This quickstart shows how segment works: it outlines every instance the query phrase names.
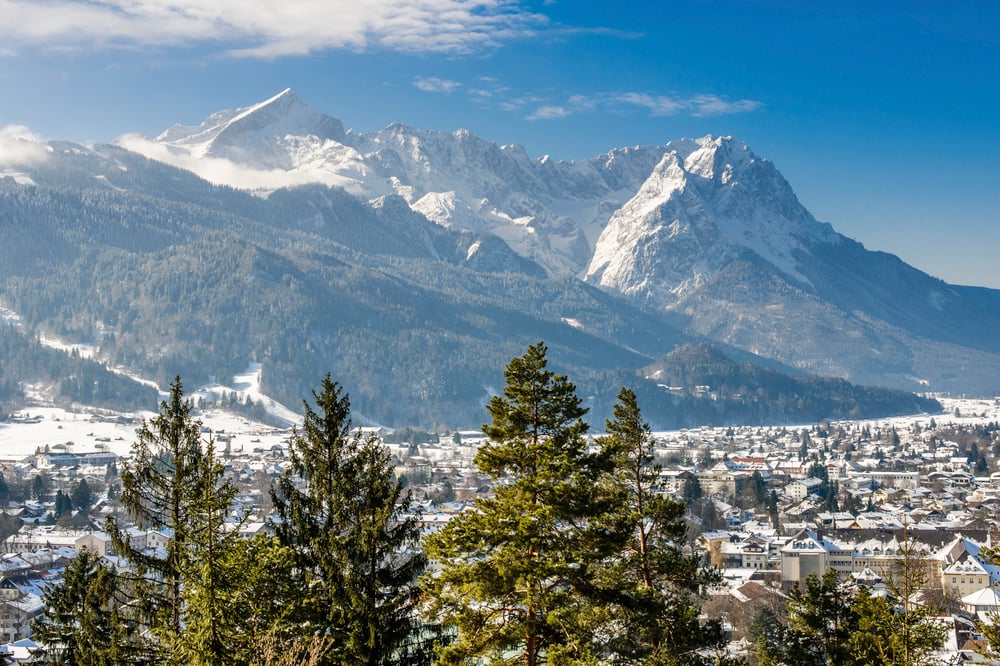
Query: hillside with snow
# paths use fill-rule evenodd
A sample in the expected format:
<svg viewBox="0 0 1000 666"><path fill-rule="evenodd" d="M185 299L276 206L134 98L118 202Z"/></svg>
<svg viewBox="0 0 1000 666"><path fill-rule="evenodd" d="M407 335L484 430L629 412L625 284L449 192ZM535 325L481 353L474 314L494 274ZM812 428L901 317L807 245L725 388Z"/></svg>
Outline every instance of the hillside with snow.
<svg viewBox="0 0 1000 666"><path fill-rule="evenodd" d="M872 252L810 215L775 166L736 138L719 136L672 140L657 146L614 148L590 159L568 162L530 156L519 145L498 145L466 131L423 130L395 123L370 134L354 132L286 90L255 105L214 113L198 124L171 126L155 138L124 136L114 146L83 146L24 134L23 159L2 166L12 177L0 178L0 302L42 338L89 340L77 352L165 385L178 373L195 386L217 378L243 401L259 402L245 369L257 366L261 391L287 405L297 405L327 370L345 383L361 413L382 424L455 424L477 418L509 359L540 338L550 344L561 371L576 374L591 406L608 410L616 385L646 381L641 371L685 343L710 342L738 361L750 360L790 373L811 373L912 391L1000 393L1000 291L945 284L886 253ZM677 419L676 406L663 400L664 423Z"/></svg>

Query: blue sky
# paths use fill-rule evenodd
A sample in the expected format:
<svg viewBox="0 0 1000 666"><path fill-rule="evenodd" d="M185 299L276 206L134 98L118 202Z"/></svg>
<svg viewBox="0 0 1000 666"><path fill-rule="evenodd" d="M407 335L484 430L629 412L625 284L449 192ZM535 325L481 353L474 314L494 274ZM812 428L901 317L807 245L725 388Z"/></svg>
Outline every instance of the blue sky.
<svg viewBox="0 0 1000 666"><path fill-rule="evenodd" d="M175 123L196 124L213 111L250 105L291 86L306 103L363 132L394 122L445 130L465 128L499 144L520 143L535 157L586 158L619 146L660 144L675 138L725 133L746 141L759 156L773 161L814 215L870 248L894 253L920 269L953 283L1000 287L1000 4L992 1L809 2L805 0L696 0L656 2L461 0L0 0L0 127L23 125L45 138L104 143L131 131L153 136Z"/></svg>

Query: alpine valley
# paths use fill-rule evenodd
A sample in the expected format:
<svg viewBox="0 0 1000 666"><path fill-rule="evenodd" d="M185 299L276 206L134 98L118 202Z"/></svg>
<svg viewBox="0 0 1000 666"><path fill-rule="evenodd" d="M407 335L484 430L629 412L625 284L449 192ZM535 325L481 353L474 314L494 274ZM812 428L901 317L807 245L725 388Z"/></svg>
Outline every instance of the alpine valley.
<svg viewBox="0 0 1000 666"><path fill-rule="evenodd" d="M25 139L18 159L0 163L0 302L22 325L4 330L0 363L0 404L17 404L21 383L59 374L40 350L40 335L90 343L106 365L166 385L176 374L193 383L229 378L258 362L265 392L295 407L327 373L346 387L359 418L391 426L454 427L482 422L484 402L503 386L502 368L530 344L544 339L554 368L570 377L600 424L622 384L634 388L654 428L711 423L806 422L935 410L939 405L912 392L1000 393L1000 291L946 284L888 254L869 251L809 214L775 166L730 136L683 139L652 147L621 148L578 163L530 158L520 146L499 146L468 133L420 130L396 124L374 133L355 133L287 91L252 107L215 113L198 126L174 126L155 139L127 135L111 146ZM128 403L130 390L74 356L61 379L64 398L74 400L85 383L89 399L113 406Z"/></svg>

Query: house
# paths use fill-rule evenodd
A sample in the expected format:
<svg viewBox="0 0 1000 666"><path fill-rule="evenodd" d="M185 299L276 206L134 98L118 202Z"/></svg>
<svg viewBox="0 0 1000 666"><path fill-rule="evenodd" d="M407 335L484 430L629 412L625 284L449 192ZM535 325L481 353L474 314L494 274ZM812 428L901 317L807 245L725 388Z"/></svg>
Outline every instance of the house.
<svg viewBox="0 0 1000 666"><path fill-rule="evenodd" d="M961 598L961 602L967 612L973 615L1000 613L1000 592L993 588L989 587L985 587Z"/></svg>
<svg viewBox="0 0 1000 666"><path fill-rule="evenodd" d="M75 547L77 551L87 549L101 556L109 555L113 549L111 537L104 531L87 534L78 538L75 543Z"/></svg>
<svg viewBox="0 0 1000 666"><path fill-rule="evenodd" d="M770 545L769 541L757 535L751 535L741 542L741 560L740 565L743 568L756 569L764 569L768 568Z"/></svg>
<svg viewBox="0 0 1000 666"><path fill-rule="evenodd" d="M821 479L811 478L802 479L791 482L785 486L785 494L796 500L803 500L811 493L815 491L822 483Z"/></svg>
<svg viewBox="0 0 1000 666"><path fill-rule="evenodd" d="M816 533L810 530L802 530L788 540L780 550L781 562L781 583L787 585L795 585L805 580L811 572L821 578L830 568L847 575L853 571L853 549L819 537Z"/></svg>
<svg viewBox="0 0 1000 666"><path fill-rule="evenodd" d="M31 636L31 623L44 609L41 597L34 593L23 593L16 589L8 588L0 588L0 640L9 643Z"/></svg>
<svg viewBox="0 0 1000 666"><path fill-rule="evenodd" d="M1000 583L1000 567L989 563L982 558L980 546L966 537L959 535L941 547L935 557L939 561L940 587L946 592L957 598L961 598L979 590Z"/></svg>

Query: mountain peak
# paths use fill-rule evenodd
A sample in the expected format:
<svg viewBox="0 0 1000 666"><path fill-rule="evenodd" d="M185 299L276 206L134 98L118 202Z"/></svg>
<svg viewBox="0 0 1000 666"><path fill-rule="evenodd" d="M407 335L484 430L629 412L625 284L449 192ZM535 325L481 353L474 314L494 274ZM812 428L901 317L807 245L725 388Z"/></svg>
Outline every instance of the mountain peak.
<svg viewBox="0 0 1000 666"><path fill-rule="evenodd" d="M732 170L742 164L757 159L747 144L730 136L718 136L709 134L697 139L682 139L669 142L666 146L666 151L676 153L686 172L705 178L712 179L724 173L727 169Z"/></svg>
<svg viewBox="0 0 1000 666"><path fill-rule="evenodd" d="M225 157L241 163L276 157L281 151L275 146L289 137L313 137L320 141L331 140L342 143L346 137L341 122L306 105L290 87L264 101L247 107L214 113L198 126L175 125L156 138L158 142L186 149L198 156Z"/></svg>
<svg viewBox="0 0 1000 666"><path fill-rule="evenodd" d="M264 104L283 98L287 98L295 100L300 102L300 99L296 93L294 92L292 88L288 87L283 90L266 102Z"/></svg>
<svg viewBox="0 0 1000 666"><path fill-rule="evenodd" d="M839 236L827 225L820 224L803 207L788 184L770 162L758 158L746 144L731 137L710 135L697 139L683 139L668 143L662 159L634 196L612 215L596 244L586 279L627 294L652 298L669 308L711 280L733 260L749 251L798 284L811 284L801 265L817 245L839 243Z"/></svg>

